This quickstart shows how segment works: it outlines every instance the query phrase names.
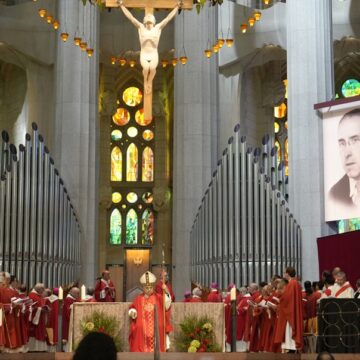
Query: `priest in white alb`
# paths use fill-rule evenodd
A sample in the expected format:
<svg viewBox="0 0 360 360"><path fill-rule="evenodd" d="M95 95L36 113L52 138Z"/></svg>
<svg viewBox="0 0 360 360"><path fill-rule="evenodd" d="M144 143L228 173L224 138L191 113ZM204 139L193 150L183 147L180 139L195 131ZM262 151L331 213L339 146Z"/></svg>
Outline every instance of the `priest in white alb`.
<svg viewBox="0 0 360 360"><path fill-rule="evenodd" d="M340 298L354 298L354 291L350 283L346 280L346 275L343 271L339 271L335 276L335 283L332 288L331 292L331 296L333 297Z"/></svg>

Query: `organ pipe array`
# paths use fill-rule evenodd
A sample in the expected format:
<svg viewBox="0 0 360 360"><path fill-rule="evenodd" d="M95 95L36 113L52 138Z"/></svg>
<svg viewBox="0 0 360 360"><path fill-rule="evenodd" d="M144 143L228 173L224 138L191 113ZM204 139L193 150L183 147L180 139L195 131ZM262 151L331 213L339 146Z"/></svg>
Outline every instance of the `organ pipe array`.
<svg viewBox="0 0 360 360"><path fill-rule="evenodd" d="M52 287L72 281L78 276L80 265L80 226L65 186L44 142L43 137L39 135L37 125L32 123L32 136L25 134L25 145L20 145L18 149L10 143L8 133L3 130L0 146L0 173L1 177L0 186L0 269L15 275L20 281L32 286L37 282L44 282L46 286Z"/></svg>
<svg viewBox="0 0 360 360"><path fill-rule="evenodd" d="M287 180L285 176L283 163L277 164L277 147L271 147L269 135L264 136L261 148L253 148L246 143L246 136L241 136L239 123L234 130L234 135L230 138L209 184L195 218L190 235L191 281L207 285L215 280L223 289L230 283L235 283L239 286L253 282L268 281L274 273L282 275L286 266L293 266L299 274L301 270L301 229L289 209L287 201Z"/></svg>

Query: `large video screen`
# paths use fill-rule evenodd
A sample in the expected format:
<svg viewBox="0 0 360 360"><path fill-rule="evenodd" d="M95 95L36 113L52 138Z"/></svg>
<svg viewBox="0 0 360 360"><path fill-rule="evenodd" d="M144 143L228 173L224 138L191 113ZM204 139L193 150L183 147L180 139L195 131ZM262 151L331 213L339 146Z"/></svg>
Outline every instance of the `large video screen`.
<svg viewBox="0 0 360 360"><path fill-rule="evenodd" d="M360 108L349 108L323 113L323 133L324 155L324 174L325 208L325 221L330 221L360 217Z"/></svg>

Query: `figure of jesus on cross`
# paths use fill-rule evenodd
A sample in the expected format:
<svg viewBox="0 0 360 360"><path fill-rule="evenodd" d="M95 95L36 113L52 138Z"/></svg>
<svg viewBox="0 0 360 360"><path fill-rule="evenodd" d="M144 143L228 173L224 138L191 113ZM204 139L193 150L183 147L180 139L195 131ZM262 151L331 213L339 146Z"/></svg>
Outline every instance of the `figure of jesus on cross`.
<svg viewBox="0 0 360 360"><path fill-rule="evenodd" d="M151 119L152 117L152 85L156 72L159 61L158 46L162 30L175 16L179 8L182 8L182 1L178 1L175 7L160 23L156 24L156 20L153 14L154 8L148 7L145 8L145 16L143 22L138 21L124 5L124 0L117 0L120 7L124 14L138 30L141 49L140 54L140 62L143 69L144 83L144 91L145 95L144 100L144 115L146 120Z"/></svg>

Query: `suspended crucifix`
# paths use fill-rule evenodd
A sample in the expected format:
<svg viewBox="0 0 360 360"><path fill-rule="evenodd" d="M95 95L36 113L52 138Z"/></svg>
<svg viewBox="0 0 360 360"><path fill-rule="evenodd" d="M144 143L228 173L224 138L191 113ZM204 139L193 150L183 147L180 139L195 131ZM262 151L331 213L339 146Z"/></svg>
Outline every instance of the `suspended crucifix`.
<svg viewBox="0 0 360 360"><path fill-rule="evenodd" d="M186 9L192 9L193 0L106 0L106 7L120 7L124 14L133 24L138 30L141 49L140 54L140 62L143 69L144 83L144 114L145 120L152 120L152 104L153 82L159 61L158 46L162 30L175 16L179 8ZM159 24L156 24L156 20L153 13L155 8L160 9L173 9ZM131 13L127 8L141 8L145 9L145 15L143 23L139 22Z"/></svg>

